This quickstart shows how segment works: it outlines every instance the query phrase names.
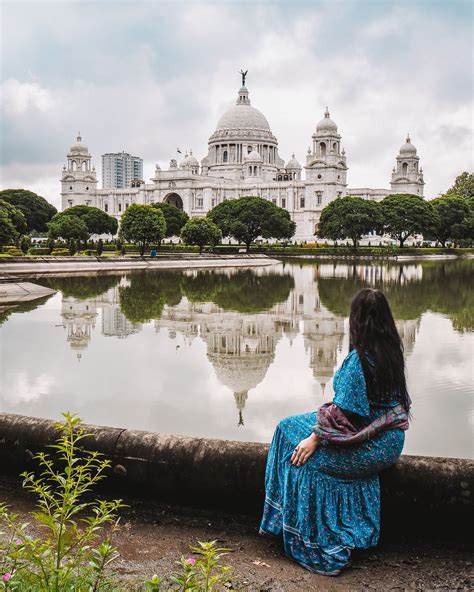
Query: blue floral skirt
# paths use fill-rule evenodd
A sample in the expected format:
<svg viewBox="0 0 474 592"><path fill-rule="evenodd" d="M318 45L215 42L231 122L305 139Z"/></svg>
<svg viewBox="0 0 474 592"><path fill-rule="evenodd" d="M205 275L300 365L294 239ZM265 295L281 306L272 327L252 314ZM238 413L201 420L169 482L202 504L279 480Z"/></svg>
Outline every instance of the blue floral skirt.
<svg viewBox="0 0 474 592"><path fill-rule="evenodd" d="M261 534L283 535L285 553L312 572L334 575L348 565L352 548L368 548L378 543L380 529L380 492L378 472L394 463L400 455L404 444L404 432L398 429L386 430L373 439L356 445L343 447L323 442L309 460L300 467L291 466L290 459L297 444L310 435L316 422L316 412L286 418L279 423L274 435L267 460L265 483L266 496L260 530Z"/></svg>

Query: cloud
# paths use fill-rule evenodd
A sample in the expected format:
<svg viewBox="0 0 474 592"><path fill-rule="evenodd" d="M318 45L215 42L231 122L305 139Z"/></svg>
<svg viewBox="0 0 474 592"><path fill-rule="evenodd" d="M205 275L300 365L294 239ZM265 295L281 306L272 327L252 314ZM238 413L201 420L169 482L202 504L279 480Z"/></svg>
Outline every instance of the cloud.
<svg viewBox="0 0 474 592"><path fill-rule="evenodd" d="M178 147L191 149L199 159L207 153L207 141L223 111L234 102L239 83L238 69L247 67L251 103L265 114L280 144L280 155L287 161L293 150L302 163L316 125L328 104L348 154L348 187L388 187L396 155L408 131L418 149L425 175L425 195L434 196L450 187L456 175L472 166L471 67L470 28L467 3L454 2L451 9L441 3L430 7L429 19L423 1L395 5L388 1L347 3L343 12L335 2L302 3L194 2L157 3L143 2L137 4L97 2L5 3L4 8L2 50L3 54L1 176L2 185L31 183L31 170L39 171L48 199L57 200L60 173L68 149L79 129L92 154L100 177L100 155L106 152L126 150L145 159L145 179L152 176L155 162L166 165Z"/></svg>
<svg viewBox="0 0 474 592"><path fill-rule="evenodd" d="M49 91L40 87L38 83L21 82L15 79L8 79L0 85L0 108L7 116L13 114L23 114L27 111L32 110L47 111L54 108L54 101Z"/></svg>

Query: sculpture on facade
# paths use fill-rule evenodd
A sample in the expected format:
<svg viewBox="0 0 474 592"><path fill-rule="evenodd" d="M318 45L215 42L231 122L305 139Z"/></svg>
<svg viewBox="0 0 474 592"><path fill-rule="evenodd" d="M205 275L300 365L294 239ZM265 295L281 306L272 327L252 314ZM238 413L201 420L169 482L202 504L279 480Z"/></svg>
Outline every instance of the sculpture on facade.
<svg viewBox="0 0 474 592"><path fill-rule="evenodd" d="M242 86L245 87L245 81L248 71L247 69L245 72L241 69L239 73L241 74L242 78Z"/></svg>

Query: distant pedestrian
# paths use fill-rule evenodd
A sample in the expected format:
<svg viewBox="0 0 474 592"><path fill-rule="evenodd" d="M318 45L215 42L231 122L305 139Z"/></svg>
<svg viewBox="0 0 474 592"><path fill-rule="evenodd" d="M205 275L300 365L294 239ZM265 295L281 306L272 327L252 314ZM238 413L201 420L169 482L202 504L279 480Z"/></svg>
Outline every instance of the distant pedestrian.
<svg viewBox="0 0 474 592"><path fill-rule="evenodd" d="M348 566L352 549L372 547L378 543L380 528L380 492L378 472L393 464L402 452L408 421L410 402L406 384L403 346L388 303L382 292L364 288L352 300L349 323L350 351L335 375L333 382L335 395L332 403L324 404L318 411L284 418L277 426L268 456L265 484L266 496L260 530L261 534L283 535L285 553L311 572L326 575L338 575L343 568Z"/></svg>

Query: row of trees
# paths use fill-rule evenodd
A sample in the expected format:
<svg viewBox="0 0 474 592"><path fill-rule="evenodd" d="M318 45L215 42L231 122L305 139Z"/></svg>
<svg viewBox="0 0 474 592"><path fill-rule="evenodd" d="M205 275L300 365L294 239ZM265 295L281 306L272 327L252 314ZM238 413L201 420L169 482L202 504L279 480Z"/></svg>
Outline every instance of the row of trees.
<svg viewBox="0 0 474 592"><path fill-rule="evenodd" d="M82 246L93 235L118 234L119 240L138 244L142 256L149 245L160 245L164 237L180 236L186 244L198 246L202 252L204 245L215 245L228 236L246 245L248 251L252 242L258 238L288 240L295 234L295 224L290 218L289 212L262 198L250 196L221 202L204 217L191 219L181 210L169 204L131 205L123 214L119 228L117 220L98 208L80 205L69 208L60 213L43 198L25 190L0 190L0 246L14 242L26 251L29 245L29 233L47 231L51 242L59 238ZM324 209L316 232L317 236L337 241L349 238L356 248L362 236L375 232L388 235L397 240L402 248L408 238L420 233L428 240L434 240L445 246L448 241L474 241L474 174L462 173L445 195L430 201L412 194L393 194L378 203L351 196L336 199Z"/></svg>
<svg viewBox="0 0 474 592"><path fill-rule="evenodd" d="M415 195L407 194L398 194L388 195L379 203L352 196L338 198L323 209L316 233L319 237L337 241L349 238L356 249L361 237L374 231L379 234L386 234L399 242L399 246L403 247L406 240L418 234L422 234L425 240L437 241L445 248L447 241L463 241L472 242L474 238L474 197L458 196L452 193L429 201Z"/></svg>

